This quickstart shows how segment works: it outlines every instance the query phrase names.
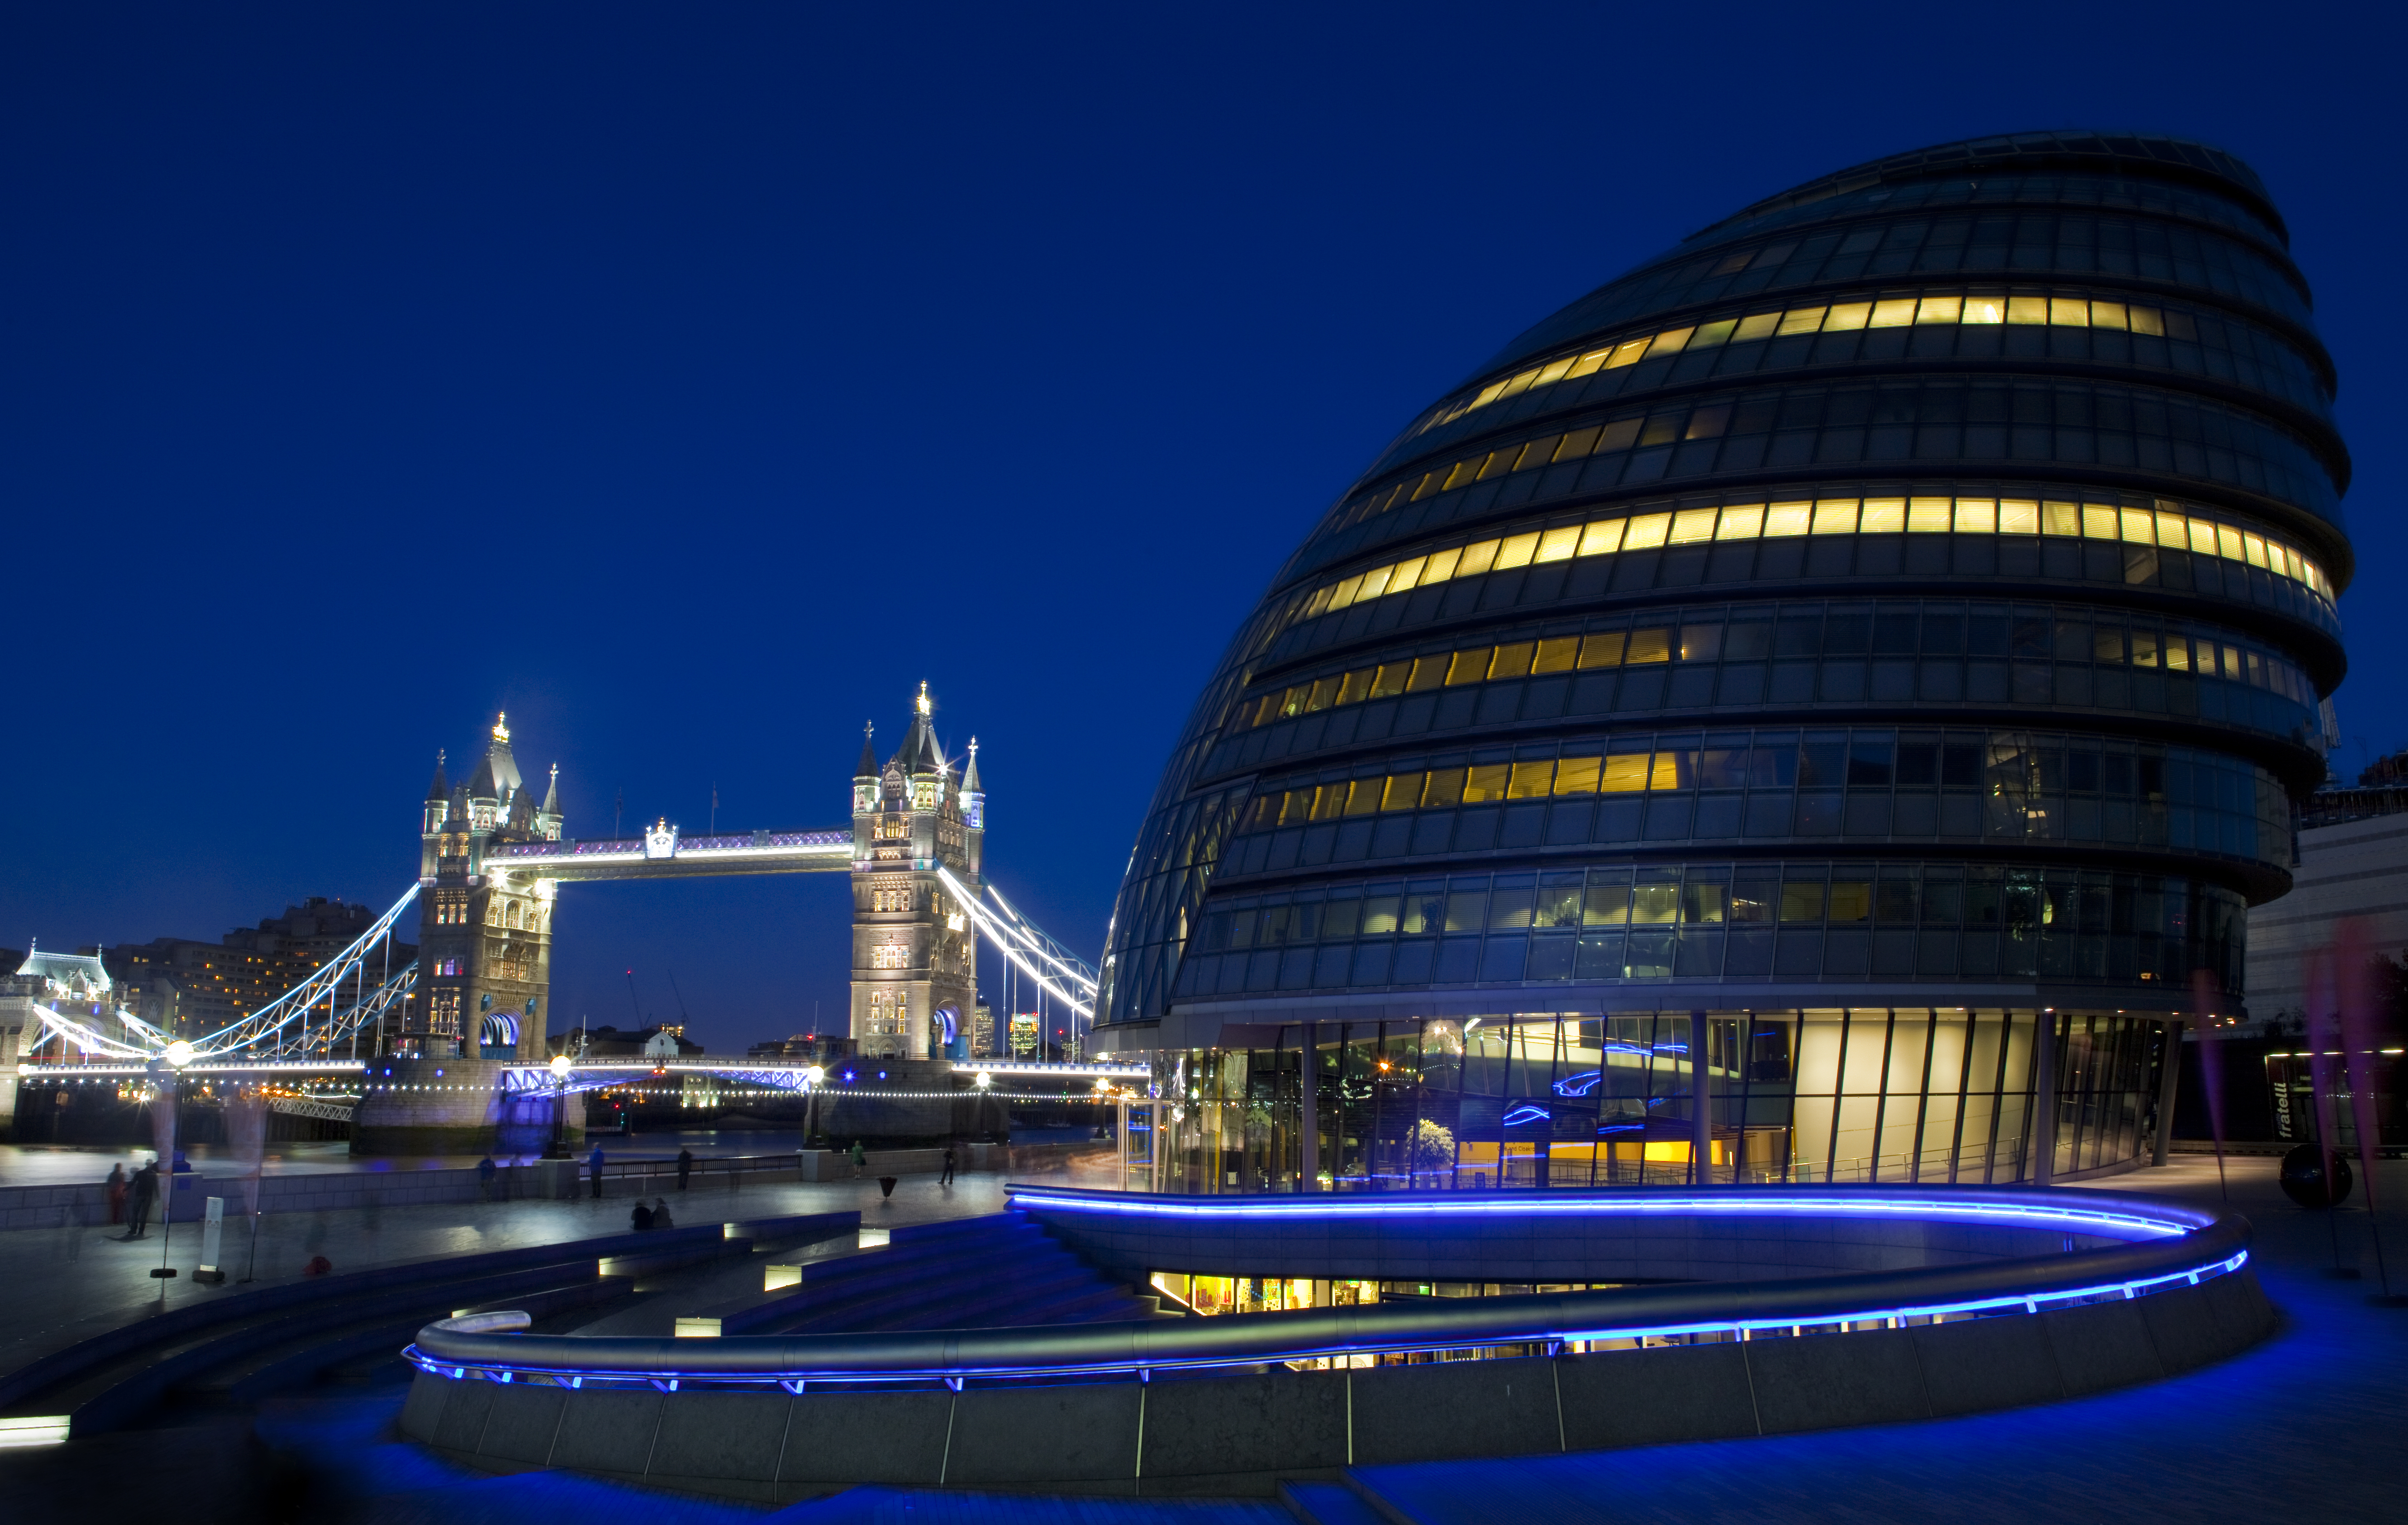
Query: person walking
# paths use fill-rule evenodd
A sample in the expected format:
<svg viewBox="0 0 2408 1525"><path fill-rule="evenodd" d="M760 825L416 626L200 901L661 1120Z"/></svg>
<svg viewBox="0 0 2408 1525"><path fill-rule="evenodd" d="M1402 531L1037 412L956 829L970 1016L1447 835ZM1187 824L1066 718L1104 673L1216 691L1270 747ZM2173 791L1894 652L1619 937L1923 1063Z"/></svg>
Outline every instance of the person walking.
<svg viewBox="0 0 2408 1525"><path fill-rule="evenodd" d="M497 1168L490 1154L480 1159L477 1169L480 1184L481 1201L490 1201L494 1200L494 1187Z"/></svg>
<svg viewBox="0 0 2408 1525"><path fill-rule="evenodd" d="M631 1229L637 1231L648 1231L655 1226L654 1213L638 1198L630 1213Z"/></svg>
<svg viewBox="0 0 2408 1525"><path fill-rule="evenodd" d="M123 1224L125 1217L128 1190L128 1182L122 1162L114 1164L105 1183L109 1223L113 1226Z"/></svg>
<svg viewBox="0 0 2408 1525"><path fill-rule="evenodd" d="M675 1227L669 1208L664 1198L656 1198L652 1213L652 1227L657 1230L666 1230Z"/></svg>
<svg viewBox="0 0 2408 1525"><path fill-rule="evenodd" d="M681 1192L687 1189L689 1177L695 1158L688 1148L681 1147L677 1158L677 1185Z"/></svg>
<svg viewBox="0 0 2408 1525"><path fill-rule="evenodd" d="M866 1168L867 1153L862 1142L856 1139L852 1147L850 1155L854 1167L857 1179L866 1178Z"/></svg>
<svg viewBox="0 0 2408 1525"><path fill-rule="evenodd" d="M944 1148L942 1158L942 1172L939 1186L949 1186L953 1184L956 1165L956 1155L954 1145L949 1142Z"/></svg>
<svg viewBox="0 0 2408 1525"><path fill-rule="evenodd" d="M588 1162L591 1174L593 1199L599 1200L602 1195L603 1173L605 1158L603 1149L597 1144L590 1154Z"/></svg>
<svg viewBox="0 0 2408 1525"><path fill-rule="evenodd" d="M147 1233L147 1224L158 1193L158 1174L156 1162L146 1163L134 1176L131 1183L130 1219L129 1232L123 1237L130 1240L143 1238Z"/></svg>

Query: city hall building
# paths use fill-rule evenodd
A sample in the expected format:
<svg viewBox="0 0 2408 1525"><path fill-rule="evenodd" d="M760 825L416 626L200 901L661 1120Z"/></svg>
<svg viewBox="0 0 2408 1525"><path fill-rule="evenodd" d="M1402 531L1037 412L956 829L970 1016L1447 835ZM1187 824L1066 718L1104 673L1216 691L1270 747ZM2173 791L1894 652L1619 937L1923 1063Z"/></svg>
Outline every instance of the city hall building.
<svg viewBox="0 0 2408 1525"><path fill-rule="evenodd" d="M2289 885L2295 803L2324 776L2329 695L2345 666L2334 600L2353 571L2339 506L2350 466L2330 411L2336 380L2279 213L2249 167L2217 149L2165 138L2047 132L1942 146L1842 171L1747 208L1538 323L1408 424L1283 564L1194 708L1140 830L1107 945L1096 1046L1154 1058L1158 1099L1131 1131L1138 1173L1174 1191L1588 1185L1645 1180L2019 1182L2115 1168L2148 1153L2180 1021L2240 1005L2244 912Z"/></svg>

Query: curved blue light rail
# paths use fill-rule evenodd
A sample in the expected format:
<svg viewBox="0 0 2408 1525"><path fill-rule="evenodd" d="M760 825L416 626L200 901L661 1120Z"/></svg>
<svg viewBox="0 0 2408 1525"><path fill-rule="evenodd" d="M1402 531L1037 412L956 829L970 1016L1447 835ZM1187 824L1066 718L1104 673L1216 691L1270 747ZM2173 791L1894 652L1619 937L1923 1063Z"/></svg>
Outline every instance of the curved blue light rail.
<svg viewBox="0 0 2408 1525"><path fill-rule="evenodd" d="M2014 1314L2202 1282L2246 1265L2248 1229L2241 1218L2130 1196L1956 1190L1830 1192L1796 1188L1597 1194L1389 1195L1198 1199L1012 1187L1013 1204L1043 1214L1145 1217L1169 1222L1268 1220L1740 1217L1883 1219L1981 1224L2115 1240L2114 1246L1988 1262L1743 1283L1676 1283L1589 1291L1303 1310L1213 1319L709 1340L523 1335L524 1316L493 1315L431 1323L404 1355L422 1371L454 1379L536 1380L566 1386L748 1386L937 1381L957 1388L968 1379L1094 1378L1341 1357L1724 1331L1739 1333L1956 1315Z"/></svg>
<svg viewBox="0 0 2408 1525"><path fill-rule="evenodd" d="M2099 1193L2070 1200L2052 1194L1983 1190L1855 1191L1790 1187L1755 1191L1726 1188L1694 1191L1655 1189L1609 1195L1492 1193L1310 1195L1277 1197L1169 1197L1014 1186L1006 1187L1013 1206L1051 1211L1188 1219L1341 1219L1360 1217L1640 1217L1682 1216L1877 1217L1985 1223L2002 1227L2042 1228L2137 1241L2182 1235L2206 1228L2219 1218L2175 1204Z"/></svg>

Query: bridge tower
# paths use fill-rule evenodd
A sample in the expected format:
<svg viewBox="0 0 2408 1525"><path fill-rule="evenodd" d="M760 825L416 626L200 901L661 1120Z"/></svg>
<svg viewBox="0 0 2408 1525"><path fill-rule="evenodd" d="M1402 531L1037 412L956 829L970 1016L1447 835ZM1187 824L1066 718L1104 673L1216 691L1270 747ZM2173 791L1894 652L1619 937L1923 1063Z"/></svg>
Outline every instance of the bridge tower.
<svg viewBox="0 0 2408 1525"><path fill-rule="evenodd" d="M488 866L494 849L509 843L559 841L563 827L555 764L542 803L536 802L514 760L505 715L497 715L484 755L468 779L455 786L448 783L440 753L425 798L422 826L420 967L418 1008L405 1024L404 1041L417 1040L423 1057L448 1057L454 1043L463 1057L516 1057L523 1041L539 1046L549 984L554 883L548 879L522 879Z"/></svg>
<svg viewBox="0 0 2408 1525"><path fill-rule="evenodd" d="M966 1040L976 1003L975 937L968 915L938 877L945 868L973 898L980 893L984 798L978 779L973 741L968 766L957 780L933 732L931 699L923 682L904 744L881 767L867 728L853 787L854 923L850 1032L863 1057L941 1059L951 1039Z"/></svg>

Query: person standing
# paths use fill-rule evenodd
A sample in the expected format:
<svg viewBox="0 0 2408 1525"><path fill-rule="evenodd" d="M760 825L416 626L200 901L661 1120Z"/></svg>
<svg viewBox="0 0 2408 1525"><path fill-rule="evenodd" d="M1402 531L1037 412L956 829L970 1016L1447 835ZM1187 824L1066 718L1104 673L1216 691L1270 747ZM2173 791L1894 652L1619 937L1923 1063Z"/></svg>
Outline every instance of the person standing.
<svg viewBox="0 0 2408 1525"><path fill-rule="evenodd" d="M949 1186L953 1184L956 1165L955 1146L949 1141L944 1149L942 1158L942 1172L939 1186Z"/></svg>
<svg viewBox="0 0 2408 1525"><path fill-rule="evenodd" d="M590 1154L588 1163L590 1168L593 1198L598 1201L602 1195L603 1173L605 1159L603 1149L597 1144Z"/></svg>
<svg viewBox="0 0 2408 1525"><path fill-rule="evenodd" d="M481 1200L489 1202L493 1200L494 1179L498 1169L489 1154L480 1160L477 1169L480 1184Z"/></svg>
<svg viewBox="0 0 2408 1525"><path fill-rule="evenodd" d="M857 1179L866 1178L866 1166L867 1155L863 1143L857 1138L850 1150L851 1158L854 1167Z"/></svg>
<svg viewBox="0 0 2408 1525"><path fill-rule="evenodd" d="M152 1161L144 1165L134 1176L131 1184L130 1224L127 1239L138 1239L146 1236L148 1220L158 1193L158 1173L156 1162Z"/></svg>
<svg viewBox="0 0 2408 1525"><path fill-rule="evenodd" d="M677 1158L677 1185L681 1192L687 1189L689 1177L695 1158L688 1148L681 1147Z"/></svg>
<svg viewBox="0 0 2408 1525"><path fill-rule="evenodd" d="M128 1190L128 1183L122 1162L114 1163L105 1184L109 1222L112 1226L123 1224L125 1218Z"/></svg>
<svg viewBox="0 0 2408 1525"><path fill-rule="evenodd" d="M647 1231L654 1228L654 1216L652 1210L638 1198L630 1214L631 1229L636 1231Z"/></svg>
<svg viewBox="0 0 2408 1525"><path fill-rule="evenodd" d="M652 1212L652 1228L659 1230L666 1230L674 1227L674 1221L665 1199L656 1197Z"/></svg>

